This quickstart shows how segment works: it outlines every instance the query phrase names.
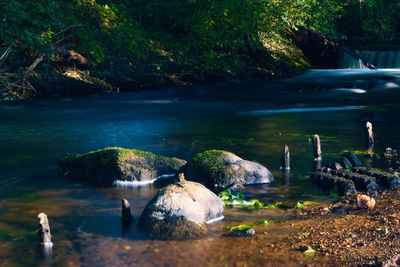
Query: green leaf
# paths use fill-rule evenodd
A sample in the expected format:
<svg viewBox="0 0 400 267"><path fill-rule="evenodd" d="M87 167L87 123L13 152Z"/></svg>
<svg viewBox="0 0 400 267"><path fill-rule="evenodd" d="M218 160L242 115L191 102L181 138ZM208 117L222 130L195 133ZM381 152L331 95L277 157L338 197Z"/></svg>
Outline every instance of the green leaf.
<svg viewBox="0 0 400 267"><path fill-rule="evenodd" d="M254 226L243 224L240 225L228 227L226 227L224 228L230 231L241 231L249 229L252 229L253 227Z"/></svg>
<svg viewBox="0 0 400 267"><path fill-rule="evenodd" d="M266 205L265 204L264 208L269 209L273 209L278 208L278 203L270 203Z"/></svg>
<svg viewBox="0 0 400 267"><path fill-rule="evenodd" d="M304 205L303 201L298 201L295 206L296 209L304 209L305 207L305 203Z"/></svg>
<svg viewBox="0 0 400 267"><path fill-rule="evenodd" d="M225 201L238 200L243 200L244 198L244 194L240 192L233 192L229 189L220 192L219 196L221 200Z"/></svg>
<svg viewBox="0 0 400 267"><path fill-rule="evenodd" d="M270 221L265 219L261 219L257 221L257 224L261 224L266 225L270 223Z"/></svg>
<svg viewBox="0 0 400 267"><path fill-rule="evenodd" d="M303 252L306 256L314 256L316 252L316 251L310 247L308 247L308 249Z"/></svg>
<svg viewBox="0 0 400 267"><path fill-rule="evenodd" d="M254 208L262 208L264 207L264 203L257 199L253 199L248 202L250 202L250 206Z"/></svg>

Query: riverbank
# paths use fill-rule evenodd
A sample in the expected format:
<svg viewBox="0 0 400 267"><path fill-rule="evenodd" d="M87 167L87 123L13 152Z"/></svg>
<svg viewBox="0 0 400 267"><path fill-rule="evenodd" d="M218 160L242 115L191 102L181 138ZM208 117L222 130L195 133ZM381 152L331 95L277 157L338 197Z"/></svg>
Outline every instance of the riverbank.
<svg viewBox="0 0 400 267"><path fill-rule="evenodd" d="M73 50L67 51L63 50L57 55L51 58L45 57L31 71L27 72L24 66L34 60L21 52L6 61L7 72L0 69L0 100L11 100L62 96L69 97L89 95L138 91L142 90L175 86L202 85L233 81L245 81L267 79L286 78L305 70L310 66L301 51L292 44L288 43L273 49L279 58L274 59L271 55L271 48L263 47L253 51L248 51L239 56L238 66L231 66L227 63L216 64L207 68L201 66L200 62L196 63L194 58L192 65L167 57L159 56L151 61L146 60L130 59L115 57L105 64L99 65L92 65L88 59ZM7 61L12 61L10 65Z"/></svg>

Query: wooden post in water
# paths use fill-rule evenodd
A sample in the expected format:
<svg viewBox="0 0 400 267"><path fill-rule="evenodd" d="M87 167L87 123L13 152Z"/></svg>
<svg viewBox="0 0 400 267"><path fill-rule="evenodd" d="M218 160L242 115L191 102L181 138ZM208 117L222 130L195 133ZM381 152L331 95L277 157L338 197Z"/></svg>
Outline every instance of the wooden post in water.
<svg viewBox="0 0 400 267"><path fill-rule="evenodd" d="M122 214L121 219L124 226L129 226L131 224L132 220L132 216L131 212L130 205L129 201L126 199L121 199L122 207Z"/></svg>
<svg viewBox="0 0 400 267"><path fill-rule="evenodd" d="M40 239L41 245L42 245L46 248L50 248L54 245L53 244L51 241L51 235L50 228L47 216L45 213L39 213L37 217L38 219L38 227L37 232Z"/></svg>
<svg viewBox="0 0 400 267"><path fill-rule="evenodd" d="M314 134L312 138L313 144L313 150L314 160L321 160L321 154L322 154L321 150L321 146L320 139L319 135L315 134Z"/></svg>
<svg viewBox="0 0 400 267"><path fill-rule="evenodd" d="M185 173L179 173L178 178L180 183L181 182L182 183L186 181L184 174Z"/></svg>
<svg viewBox="0 0 400 267"><path fill-rule="evenodd" d="M371 122L367 121L365 125L366 129L367 143L369 145L370 145L374 144L374 137L373 130L373 126Z"/></svg>
<svg viewBox="0 0 400 267"><path fill-rule="evenodd" d="M281 170L290 170L290 154L288 145L286 144L283 149L283 153L281 159Z"/></svg>

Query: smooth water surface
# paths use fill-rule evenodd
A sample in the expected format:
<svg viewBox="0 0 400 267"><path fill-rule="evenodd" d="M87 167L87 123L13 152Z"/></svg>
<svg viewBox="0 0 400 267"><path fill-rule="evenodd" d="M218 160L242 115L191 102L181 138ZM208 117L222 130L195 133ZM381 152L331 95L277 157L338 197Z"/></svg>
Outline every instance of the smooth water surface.
<svg viewBox="0 0 400 267"><path fill-rule="evenodd" d="M128 189L114 188L97 188L57 176L57 161L68 153L81 153L109 146L119 146L145 150L164 155L189 159L196 153L209 149L222 149L230 151L244 158L262 163L272 171L277 180L270 185L248 187L250 195L268 201L287 201L291 203L301 199L327 200L329 195L318 190L308 179L308 174L314 165L310 140L311 135L318 133L321 137L324 163L344 149L364 150L363 121L366 109L377 108L375 128L377 152L387 146L398 147L400 143L398 71L349 71L343 70L321 71L314 70L294 78L279 81L233 82L221 85L169 88L133 93L88 97L72 99L68 98L35 100L22 103L0 104L0 266L33 266L43 264L53 264L59 266L94 266L143 265L156 266L197 265L199 257L206 263L219 263L225 260L210 257L211 251L226 250L226 257L230 257L226 239L221 236L224 226L266 218L277 222L289 219L287 212L280 210L241 210L226 208L225 221L214 226L216 232L209 237L193 241L154 241L136 228L122 229L120 221L120 198L127 198L132 204L135 221L158 188L154 185ZM36 217L39 212L48 213L55 244L51 255L41 252L35 236ZM279 170L280 158L284 144L289 144L292 159L290 175L283 175ZM375 107L379 104L391 104L389 113Z"/></svg>

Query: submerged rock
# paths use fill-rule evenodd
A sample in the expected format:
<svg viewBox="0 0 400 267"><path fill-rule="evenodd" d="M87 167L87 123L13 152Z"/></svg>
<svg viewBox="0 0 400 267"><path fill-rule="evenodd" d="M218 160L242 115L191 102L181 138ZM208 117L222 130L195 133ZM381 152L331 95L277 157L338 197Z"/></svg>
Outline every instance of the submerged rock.
<svg viewBox="0 0 400 267"><path fill-rule="evenodd" d="M223 217L224 204L219 197L201 184L188 181L184 181L170 185L158 191L155 197L147 205L140 218L138 226L147 231L154 237L164 239L178 239L203 236L209 232L208 223Z"/></svg>
<svg viewBox="0 0 400 267"><path fill-rule="evenodd" d="M357 191L355 185L353 181L340 176L329 174L331 173L317 172L313 172L315 173L311 173L311 176L312 180L320 186L326 191L337 190L337 194L341 196L354 195Z"/></svg>
<svg viewBox="0 0 400 267"><path fill-rule="evenodd" d="M352 168L353 167L349 160L345 157L341 157L336 161L339 162L344 169Z"/></svg>
<svg viewBox="0 0 400 267"><path fill-rule="evenodd" d="M390 173L377 170L377 169L357 168L353 168L353 172L355 172L366 175L370 176L375 177L377 182L381 185L385 187L389 187L391 189L396 189L400 188L400 177L399 177L395 174Z"/></svg>
<svg viewBox="0 0 400 267"><path fill-rule="evenodd" d="M346 157L353 167L358 167L362 166L362 162L361 161L354 153L348 152L343 155L345 157Z"/></svg>
<svg viewBox="0 0 400 267"><path fill-rule="evenodd" d="M67 156L59 162L59 173L67 177L77 179L84 182L88 182L101 185L112 185L114 181L118 180L125 181L150 182L161 176L171 174L177 174L180 169L186 164L186 161L177 158L173 158L156 155L152 153L133 149L128 149L116 147L111 147L100 150L94 151L81 155Z"/></svg>
<svg viewBox="0 0 400 267"><path fill-rule="evenodd" d="M356 173L348 170L344 171L345 170L341 170L337 171L333 171L332 174L334 174L340 177L344 177L345 178L353 181L355 185L357 190L365 192L367 192L371 195L376 195L378 192L380 188L378 184L376 182L376 178L374 177Z"/></svg>
<svg viewBox="0 0 400 267"><path fill-rule="evenodd" d="M202 183L211 189L220 188L225 188L234 185L268 183L272 182L274 178L270 171L265 167L258 163L246 160L243 159L230 152L219 150L210 150L198 154L189 162L185 171L189 179Z"/></svg>
<svg viewBox="0 0 400 267"><path fill-rule="evenodd" d="M228 236L237 237L250 237L255 235L256 233L254 228L248 228L250 229L239 230L231 231L228 235Z"/></svg>

